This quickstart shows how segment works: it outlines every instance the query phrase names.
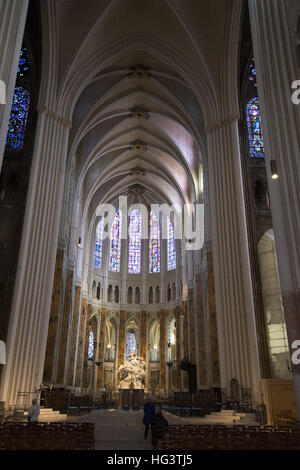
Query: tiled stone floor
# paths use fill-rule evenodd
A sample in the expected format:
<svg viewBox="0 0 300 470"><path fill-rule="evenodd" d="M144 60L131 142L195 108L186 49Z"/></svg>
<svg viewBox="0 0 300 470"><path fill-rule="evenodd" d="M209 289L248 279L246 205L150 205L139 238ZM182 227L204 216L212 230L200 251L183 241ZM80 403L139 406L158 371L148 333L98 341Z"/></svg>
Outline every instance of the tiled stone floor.
<svg viewBox="0 0 300 470"><path fill-rule="evenodd" d="M152 450L151 439L150 429L147 440L144 439L144 425L142 424L143 416L143 411L105 410L100 410L78 417L67 418L69 420L80 422L95 422L95 450ZM185 424L186 420L168 413L164 411L164 415L170 424Z"/></svg>

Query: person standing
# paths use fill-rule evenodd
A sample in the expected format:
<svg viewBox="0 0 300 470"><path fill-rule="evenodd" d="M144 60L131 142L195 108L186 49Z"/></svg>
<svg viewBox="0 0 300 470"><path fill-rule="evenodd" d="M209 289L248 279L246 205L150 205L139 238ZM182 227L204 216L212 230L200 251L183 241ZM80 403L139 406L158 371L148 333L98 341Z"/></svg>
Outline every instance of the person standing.
<svg viewBox="0 0 300 470"><path fill-rule="evenodd" d="M147 439L148 432L150 424L151 426L152 424L153 419L156 415L156 410L155 406L152 401L152 397L148 397L147 401L144 406L144 414L143 423L145 426L144 439Z"/></svg>
<svg viewBox="0 0 300 470"><path fill-rule="evenodd" d="M32 402L32 407L29 409L28 414L28 422L31 423L37 423L40 412L40 408L38 404L37 403L37 399L33 399Z"/></svg>
<svg viewBox="0 0 300 470"><path fill-rule="evenodd" d="M163 415L161 410L159 409L157 412L156 416L153 417L151 428L152 430L152 445L155 446L157 442L157 439L163 438L166 431L168 427L168 422Z"/></svg>

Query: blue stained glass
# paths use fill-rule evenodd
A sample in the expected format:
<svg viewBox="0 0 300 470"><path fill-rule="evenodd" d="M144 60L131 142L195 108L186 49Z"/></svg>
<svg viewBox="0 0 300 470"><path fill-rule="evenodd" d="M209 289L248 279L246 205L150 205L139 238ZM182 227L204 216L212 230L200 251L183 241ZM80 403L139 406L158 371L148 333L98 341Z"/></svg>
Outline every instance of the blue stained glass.
<svg viewBox="0 0 300 470"><path fill-rule="evenodd" d="M117 211L111 228L111 234L110 251L109 270L113 272L120 272L120 262L121 240L121 222L122 216L120 211Z"/></svg>
<svg viewBox="0 0 300 470"><path fill-rule="evenodd" d="M135 334L133 330L130 330L127 335L126 342L126 361L130 360L129 359L129 356L131 352L137 352L137 347Z"/></svg>
<svg viewBox="0 0 300 470"><path fill-rule="evenodd" d="M149 273L160 273L160 233L159 222L155 214L151 212L150 215L150 225L149 248Z"/></svg>
<svg viewBox="0 0 300 470"><path fill-rule="evenodd" d="M95 242L94 259L94 266L99 268L100 269L101 268L102 260L102 255L103 235L103 228L104 230L103 223L103 218L102 216L96 228L96 238Z"/></svg>
<svg viewBox="0 0 300 470"><path fill-rule="evenodd" d="M248 73L248 79L252 84L255 87L257 87L256 78L256 72L254 58L253 58L249 66Z"/></svg>
<svg viewBox="0 0 300 470"><path fill-rule="evenodd" d="M141 220L142 218L140 210L133 210L130 215L129 232L129 239L128 262L128 273L137 274L141 273Z"/></svg>
<svg viewBox="0 0 300 470"><path fill-rule="evenodd" d="M30 92L21 87L16 87L14 93L13 101L11 111L8 128L8 131L6 139L6 148L12 150L22 150L23 148L24 138L28 114L30 102Z"/></svg>
<svg viewBox="0 0 300 470"><path fill-rule="evenodd" d="M17 73L18 73L18 76L23 77L25 73L29 70L29 65L30 63L27 50L28 49L24 48L20 51L20 56Z"/></svg>
<svg viewBox="0 0 300 470"><path fill-rule="evenodd" d="M176 269L176 253L175 244L174 229L172 221L168 217L168 230L167 251L167 269L169 270Z"/></svg>
<svg viewBox="0 0 300 470"><path fill-rule="evenodd" d="M258 98L256 97L251 99L248 103L246 107L246 115L248 130L249 145L250 157L264 157L264 146L262 130L261 125L261 120L259 108Z"/></svg>
<svg viewBox="0 0 300 470"><path fill-rule="evenodd" d="M88 354L88 359L91 360L93 359L94 353L94 336L93 331L90 331L89 336Z"/></svg>

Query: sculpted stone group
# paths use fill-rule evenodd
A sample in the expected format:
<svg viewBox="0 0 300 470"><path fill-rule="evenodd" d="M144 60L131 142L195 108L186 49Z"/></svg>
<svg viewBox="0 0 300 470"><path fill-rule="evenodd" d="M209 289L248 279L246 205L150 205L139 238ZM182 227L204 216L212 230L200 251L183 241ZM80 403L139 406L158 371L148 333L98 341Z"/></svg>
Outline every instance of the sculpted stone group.
<svg viewBox="0 0 300 470"><path fill-rule="evenodd" d="M145 387L146 366L145 362L142 357L137 357L135 352L131 352L129 356L129 361L119 367L118 371L120 375L120 380L119 389L144 389Z"/></svg>

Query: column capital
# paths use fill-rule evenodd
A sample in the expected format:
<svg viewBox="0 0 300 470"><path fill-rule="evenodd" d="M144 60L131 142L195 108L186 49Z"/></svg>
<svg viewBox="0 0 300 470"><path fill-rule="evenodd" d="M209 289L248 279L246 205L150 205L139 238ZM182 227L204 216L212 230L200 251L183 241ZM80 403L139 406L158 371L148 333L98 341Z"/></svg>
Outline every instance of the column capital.
<svg viewBox="0 0 300 470"><path fill-rule="evenodd" d="M68 120L63 116L60 115L56 113L52 110L45 106L40 105L40 106L37 107L37 109L39 113L51 118L61 124L63 127L71 129L72 127L72 121Z"/></svg>
<svg viewBox="0 0 300 470"><path fill-rule="evenodd" d="M227 116L229 117L217 121L207 126L204 131L207 135L212 133L233 122L241 120L240 119L240 115L238 114L234 114L230 116Z"/></svg>

